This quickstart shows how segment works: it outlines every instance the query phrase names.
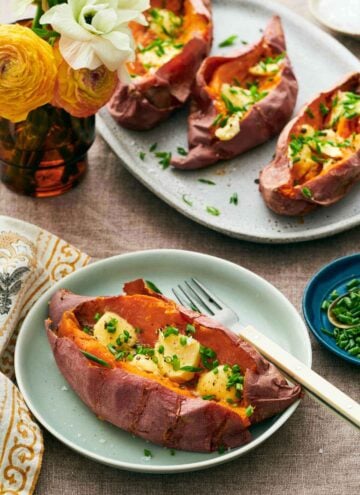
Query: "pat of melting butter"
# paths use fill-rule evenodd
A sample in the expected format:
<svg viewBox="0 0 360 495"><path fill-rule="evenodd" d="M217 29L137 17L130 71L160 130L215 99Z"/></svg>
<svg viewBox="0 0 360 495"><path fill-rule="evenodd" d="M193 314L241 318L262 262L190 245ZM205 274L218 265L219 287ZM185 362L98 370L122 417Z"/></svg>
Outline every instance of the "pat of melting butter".
<svg viewBox="0 0 360 495"><path fill-rule="evenodd" d="M231 374L231 368L221 365L213 370L205 373L200 376L197 386L197 393L202 396L212 397L216 400L225 401L232 401L236 402L240 400L237 396L235 387L227 388L228 381Z"/></svg>
<svg viewBox="0 0 360 495"><path fill-rule="evenodd" d="M189 381L194 377L194 372L183 370L180 368L187 366L198 368L200 361L200 343L195 339L179 334L175 335L173 334L166 336L160 331L158 340L155 347L155 351L158 362L158 367L161 374L176 382L181 383Z"/></svg>
<svg viewBox="0 0 360 495"><path fill-rule="evenodd" d="M216 137L222 141L228 141L234 138L240 131L240 123L239 116L236 114L232 114L228 119L225 125L222 127L217 128L215 132Z"/></svg>
<svg viewBox="0 0 360 495"><path fill-rule="evenodd" d="M137 335L134 327L119 315L113 312L105 312L94 326L94 337L102 344L106 346L109 344L113 344L124 349L132 348L137 343Z"/></svg>
<svg viewBox="0 0 360 495"><path fill-rule="evenodd" d="M177 33L178 29L183 25L183 19L175 14L171 11L166 9L151 9L150 14L149 12L150 18L150 30L154 32L161 37L165 36L174 37Z"/></svg>
<svg viewBox="0 0 360 495"><path fill-rule="evenodd" d="M143 371L154 374L159 375L159 370L157 365L150 356L147 355L137 354L131 362L132 365Z"/></svg>
<svg viewBox="0 0 360 495"><path fill-rule="evenodd" d="M144 66L144 67L149 68L149 72L152 73L165 64L174 58L182 50L179 48L177 48L173 45L164 43L162 46L162 50L160 52L157 48L147 50L139 53L138 57L140 61Z"/></svg>

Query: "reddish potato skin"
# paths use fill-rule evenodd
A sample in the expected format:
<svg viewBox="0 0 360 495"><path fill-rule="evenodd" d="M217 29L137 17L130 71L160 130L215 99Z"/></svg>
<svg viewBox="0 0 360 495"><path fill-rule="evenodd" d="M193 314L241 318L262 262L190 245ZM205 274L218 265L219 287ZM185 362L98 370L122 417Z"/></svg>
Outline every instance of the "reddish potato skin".
<svg viewBox="0 0 360 495"><path fill-rule="evenodd" d="M270 21L261 39L255 44L228 57L222 56L208 57L202 64L198 72L194 88L188 125L189 154L185 158L175 157L171 163L174 167L182 169L194 169L203 168L215 163L220 160L233 158L256 146L265 142L280 132L291 116L295 105L298 91L298 85L288 56L286 55L281 79L278 85L272 89L269 95L254 105L246 117L241 120L239 133L232 139L228 141L222 141L215 137L212 129L212 125L218 113L210 96L205 89L207 83L216 69L223 64L238 59L240 63L245 62L257 52L261 53L262 46L266 44L280 54L286 50L286 45L281 22L279 16L274 16Z"/></svg>
<svg viewBox="0 0 360 495"><path fill-rule="evenodd" d="M349 159L330 169L328 173L308 181L298 188L293 188L291 196L285 196L280 188L285 187L292 188L293 180L291 174L290 161L287 155L290 136L294 133L294 129L304 124L314 125L319 118L319 104L325 102L329 96L339 90L360 92L360 73L349 74L345 79L329 90L318 95L308 104L303 107L299 114L285 127L278 140L275 157L260 173L259 182L259 189L267 206L277 214L291 216L304 215L312 211L319 206L330 206L344 197L352 186L360 179L360 151L352 155ZM301 192L302 187L308 187L313 193L312 199L304 198ZM309 108L315 116L315 123L306 112Z"/></svg>
<svg viewBox="0 0 360 495"><path fill-rule="evenodd" d="M83 363L89 363L69 339L62 337L58 339L52 330L56 330L61 312L72 310L81 326L94 324L93 315L98 312L113 311L121 315L136 327L141 325L136 314L148 311L154 314L164 301L167 306L166 315L159 314L154 324L141 324L142 332L139 336L140 343L153 346L157 338L156 331L159 327L169 324L176 325L182 332L188 323L197 325L197 339L204 345L215 350L220 363L238 364L245 374L245 382L243 394L245 403L256 408L249 421L254 424L283 411L301 396L301 386L290 387L277 369L265 359L251 346L213 319L178 305L164 296L153 292L141 278L125 284L124 289L126 296L91 298L77 295L65 290L58 291L51 300L49 313L50 319L47 323L49 341L55 350L53 342L67 340L66 351L60 351L65 344L56 344L59 355L56 359L60 369L71 385L84 401L89 405L89 390L91 390L91 377L79 385L73 382L78 374L72 370L71 358L61 357L68 352L70 346L74 355L79 356ZM234 441L239 445L248 441L243 424L236 426L236 420L241 423L237 414L226 419L226 428L219 437L218 445L235 446L230 437L235 434ZM200 410L200 418L204 411L204 402L209 405L214 403L191 398L189 403L181 411L191 411L191 418L197 414L196 407ZM128 431L134 431L123 426L112 420L113 410L109 411L110 416L96 408L95 413ZM177 448L188 450L196 449L188 439L179 442ZM207 438L205 448L216 449L214 435L211 441ZM206 414L217 417L218 409L211 408L209 413L206 408ZM155 387L161 386L149 379L146 383L147 388L149 382ZM113 371L100 368L100 373L109 373ZM166 389L166 398L170 392L178 397L176 393ZM218 405L226 416L228 410ZM140 309L134 314L134 306ZM133 383L133 375L127 374ZM94 411L94 402L95 398L90 406ZM165 445L163 437L160 444ZM187 447L180 446L186 443ZM83 372L81 376L87 376Z"/></svg>
<svg viewBox="0 0 360 495"><path fill-rule="evenodd" d="M99 417L131 433L163 446L197 452L210 452L222 446L228 448L242 445L250 441L251 437L249 432L244 426L237 414L213 402L182 396L152 380L133 374L119 368L108 369L89 365L88 359L83 356L73 341L67 338L58 338L50 328L50 321L47 320L47 334L57 365L69 384L90 409Z"/></svg>
<svg viewBox="0 0 360 495"><path fill-rule="evenodd" d="M205 37L196 36L187 43L179 54L161 67L153 74L148 74L135 82L119 84L108 105L108 109L113 118L122 126L134 130L148 130L165 120L177 109L184 105L190 95L192 86L198 69L202 61L211 50L212 38L211 5L210 0L190 0L195 12L204 16L209 21L209 30Z"/></svg>

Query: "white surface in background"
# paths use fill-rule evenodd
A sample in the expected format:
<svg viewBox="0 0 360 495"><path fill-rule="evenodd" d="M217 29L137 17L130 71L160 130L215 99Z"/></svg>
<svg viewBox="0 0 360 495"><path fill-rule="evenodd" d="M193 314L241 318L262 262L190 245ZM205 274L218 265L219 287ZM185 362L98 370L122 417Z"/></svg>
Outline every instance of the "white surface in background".
<svg viewBox="0 0 360 495"><path fill-rule="evenodd" d="M319 0L314 2L312 6L316 13L319 20L330 27L336 28L341 31L360 35L360 0Z"/></svg>

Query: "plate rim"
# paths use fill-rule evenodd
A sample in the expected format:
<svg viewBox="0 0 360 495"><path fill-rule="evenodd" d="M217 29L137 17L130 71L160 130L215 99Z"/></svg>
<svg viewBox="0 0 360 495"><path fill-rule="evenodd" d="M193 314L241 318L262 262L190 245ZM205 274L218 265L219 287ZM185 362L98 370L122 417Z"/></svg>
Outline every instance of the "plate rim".
<svg viewBox="0 0 360 495"><path fill-rule="evenodd" d="M331 344L327 342L319 329L318 330L314 324L310 315L308 299L312 290L316 286L318 278L325 274L329 270L353 258L358 258L360 262L360 253L355 253L336 258L320 268L311 278L304 289L302 301L302 310L306 324L312 333L319 342L330 351L346 361L358 366L360 366L360 360L355 358L350 355L346 354L334 344Z"/></svg>
<svg viewBox="0 0 360 495"><path fill-rule="evenodd" d="M99 454L88 452L85 448L78 445L73 441L66 438L49 424L33 403L22 380L21 364L22 341L26 332L21 331L23 327L44 304L48 302L50 295L72 279L76 279L80 273L93 270L94 266L116 263L119 259L122 264L126 259L152 255L165 254L176 255L180 253L192 257L226 265L255 279L277 293L285 305L299 320L303 324L304 333L303 337L307 355L307 366L311 367L312 361L312 351L310 338L300 314L295 307L278 288L256 273L240 265L218 257L193 251L176 249L150 249L121 254L99 260L81 268L57 282L44 293L33 306L24 320L21 327L15 349L15 374L19 389L32 413L42 426L60 441L75 451L88 458L109 466L130 471L148 473L163 474L195 471L210 468L232 460L241 456L260 445L285 424L300 404L300 399L284 411L268 429L250 443L217 457L201 461L192 462L187 464L161 465L156 466L130 462L116 462Z"/></svg>
<svg viewBox="0 0 360 495"><path fill-rule="evenodd" d="M330 22L322 19L318 10L319 4L319 0L308 0L308 3L309 9L314 18L321 24L332 31L333 32L342 35L348 36L358 40L360 37L360 33L357 33L350 31L345 30L340 28L336 26Z"/></svg>
<svg viewBox="0 0 360 495"><path fill-rule="evenodd" d="M139 171L135 165L121 158L124 153L116 152L118 142L113 136L106 122L109 118L115 125L115 123L105 106L97 115L96 126L98 132L116 155L124 167L142 184L149 190L167 204L186 217L203 226L231 237L253 242L265 244L282 244L309 241L331 236L360 225L360 214L340 220L334 224L327 225L301 232L281 232L279 236L274 233L270 238L267 234L250 235L243 231L239 231L234 228L224 228L221 224L217 224L214 218L205 219L184 206L180 198L170 195L166 195L162 190L155 187L148 176ZM294 12L288 7L278 3L273 0L267 0L265 7L275 13L288 18L301 28L305 27L313 32L314 38L319 39L346 60L355 67L358 63L357 57L331 35L309 20ZM264 0L245 0L259 8L264 8Z"/></svg>

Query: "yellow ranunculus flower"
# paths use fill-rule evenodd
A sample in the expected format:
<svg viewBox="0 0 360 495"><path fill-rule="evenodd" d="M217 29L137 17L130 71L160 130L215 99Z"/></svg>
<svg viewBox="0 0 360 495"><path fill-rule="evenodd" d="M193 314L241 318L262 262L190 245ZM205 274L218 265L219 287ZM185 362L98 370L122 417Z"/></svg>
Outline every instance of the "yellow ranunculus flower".
<svg viewBox="0 0 360 495"><path fill-rule="evenodd" d="M0 116L15 122L25 120L29 112L51 101L53 94L57 69L52 47L46 42L40 38L29 28L17 24L15 25L0 25Z"/></svg>
<svg viewBox="0 0 360 495"><path fill-rule="evenodd" d="M58 49L55 47L55 55L58 66L58 72L52 104L64 109L72 115L76 117L87 117L96 113L101 107L105 105L112 95L116 87L118 80L117 73L110 71L103 65L94 70L85 69L73 70L62 57Z"/></svg>

